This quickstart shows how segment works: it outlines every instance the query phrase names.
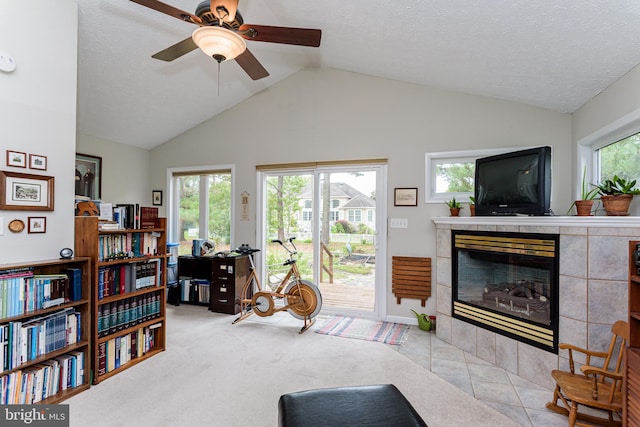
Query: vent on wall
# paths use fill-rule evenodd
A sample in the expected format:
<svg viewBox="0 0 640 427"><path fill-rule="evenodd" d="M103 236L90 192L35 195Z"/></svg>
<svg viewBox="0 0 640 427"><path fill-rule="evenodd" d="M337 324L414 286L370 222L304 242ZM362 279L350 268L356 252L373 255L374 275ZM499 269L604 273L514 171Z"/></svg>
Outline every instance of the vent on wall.
<svg viewBox="0 0 640 427"><path fill-rule="evenodd" d="M409 298L421 300L421 306L425 306L426 301L431 295L431 258L408 257L392 256L392 291L397 299L397 304L400 304L402 298Z"/></svg>

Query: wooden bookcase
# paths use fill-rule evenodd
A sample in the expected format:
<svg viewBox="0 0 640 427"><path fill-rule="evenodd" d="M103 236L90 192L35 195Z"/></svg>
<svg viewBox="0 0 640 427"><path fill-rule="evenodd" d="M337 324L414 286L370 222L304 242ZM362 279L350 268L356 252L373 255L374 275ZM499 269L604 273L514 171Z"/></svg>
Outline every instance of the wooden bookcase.
<svg viewBox="0 0 640 427"><path fill-rule="evenodd" d="M640 241L629 241L629 281L628 285L629 313L629 341L626 350L624 380L625 395L623 409L623 419L624 425L631 426L640 425L640 315L640 265L636 265L636 248L640 245Z"/></svg>
<svg viewBox="0 0 640 427"><path fill-rule="evenodd" d="M58 259L16 264L0 264L0 297L3 301L0 305L0 349L3 353L0 368L0 385L4 390L2 404L56 404L90 388L90 365L91 343L90 337L92 312L90 278L91 260L87 257L77 257L69 259ZM68 269L74 269L80 282L75 292L70 292L70 286L53 284L55 279L50 275L67 275ZM42 309L53 302L59 304ZM7 360L15 354L11 362Z"/></svg>
<svg viewBox="0 0 640 427"><path fill-rule="evenodd" d="M93 375L93 383L97 384L165 350L166 346L166 275L167 259L166 218L159 218L157 228L100 230L98 217L75 217L75 254L91 258L92 310L94 314L91 319L91 364Z"/></svg>

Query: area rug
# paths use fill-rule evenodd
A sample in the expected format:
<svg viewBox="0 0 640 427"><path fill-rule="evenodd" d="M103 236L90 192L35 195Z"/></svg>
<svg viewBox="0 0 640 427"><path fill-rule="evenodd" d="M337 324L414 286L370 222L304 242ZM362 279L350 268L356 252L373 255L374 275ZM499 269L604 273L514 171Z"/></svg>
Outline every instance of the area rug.
<svg viewBox="0 0 640 427"><path fill-rule="evenodd" d="M381 342L394 345L402 345L406 339L410 326L387 322L364 319L342 316L333 316L315 330L316 333L327 335Z"/></svg>

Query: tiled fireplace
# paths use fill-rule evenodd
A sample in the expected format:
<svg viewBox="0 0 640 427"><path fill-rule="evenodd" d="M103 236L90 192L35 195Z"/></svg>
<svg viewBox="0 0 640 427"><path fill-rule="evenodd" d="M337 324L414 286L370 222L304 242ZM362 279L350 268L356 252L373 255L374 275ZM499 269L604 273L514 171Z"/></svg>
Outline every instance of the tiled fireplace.
<svg viewBox="0 0 640 427"><path fill-rule="evenodd" d="M558 286L559 236L555 234L534 234L457 230L452 230L452 317L552 352L557 353L558 315Z"/></svg>
<svg viewBox="0 0 640 427"><path fill-rule="evenodd" d="M557 319L554 340L571 343L585 348L601 350L608 345L611 325L617 320L627 318L627 274L628 240L640 239L640 217L443 217L434 219L437 235L436 274L436 309L438 318L437 337L480 358L548 388L553 386L549 371L557 368L568 369L568 354L561 349L557 355L551 350L487 326L461 318L456 312L453 287L454 273L453 262L458 263L452 244L458 231L467 231L501 235L525 236L534 234L558 236L557 271L557 289L553 291L537 279L519 277L534 283L517 293L525 298L540 301L545 292L552 293L544 298L553 297L553 292L557 292ZM517 305L524 300L515 300L513 310L510 301L496 300L494 295L494 307L488 311L513 319L531 315L533 306ZM479 291L466 291L474 310L486 289ZM536 263L527 275L539 274ZM496 305L514 313L510 314L495 310ZM536 316L532 324L547 323Z"/></svg>

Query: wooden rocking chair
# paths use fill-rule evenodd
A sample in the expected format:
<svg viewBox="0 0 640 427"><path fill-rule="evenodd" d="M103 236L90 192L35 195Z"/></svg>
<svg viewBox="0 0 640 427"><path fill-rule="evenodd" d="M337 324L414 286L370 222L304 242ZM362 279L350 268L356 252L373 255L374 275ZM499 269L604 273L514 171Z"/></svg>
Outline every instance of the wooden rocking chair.
<svg viewBox="0 0 640 427"><path fill-rule="evenodd" d="M554 391L553 401L546 404L547 409L569 416L568 427L597 425L612 426L622 426L621 416L623 404L623 392L622 388L623 376L622 365L624 348L629 337L629 330L627 322L617 321L611 329L613 335L607 352L599 352L580 348L570 344L560 344L558 348L568 350L569 356L570 372L558 370L553 370L551 374L557 384ZM580 369L581 373L575 373L573 352L579 352L586 355L586 363ZM592 358L600 358L605 360L601 368L592 366ZM577 411L580 405L591 409L587 412ZM598 412L604 411L601 417ZM614 354L618 346L618 354ZM562 401L558 406L558 399Z"/></svg>

